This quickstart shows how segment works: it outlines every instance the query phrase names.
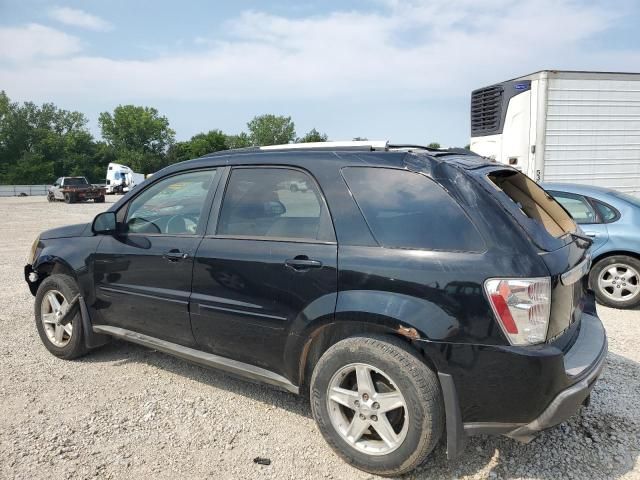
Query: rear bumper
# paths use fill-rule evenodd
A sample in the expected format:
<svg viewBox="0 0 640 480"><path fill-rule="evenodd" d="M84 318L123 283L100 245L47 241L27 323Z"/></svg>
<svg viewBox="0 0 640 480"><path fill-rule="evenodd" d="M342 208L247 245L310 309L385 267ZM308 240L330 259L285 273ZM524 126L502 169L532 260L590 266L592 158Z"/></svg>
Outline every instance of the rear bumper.
<svg viewBox="0 0 640 480"><path fill-rule="evenodd" d="M608 345L604 328L599 318L591 315L583 315L581 328L577 341L564 356L565 370L569 378L578 379L575 383L560 392L547 407L547 408L532 421L505 434L520 441L527 442L534 438L536 434L545 429L555 426L571 417L588 398L605 364Z"/></svg>
<svg viewBox="0 0 640 480"><path fill-rule="evenodd" d="M605 329L597 315L583 313L577 338L569 350L563 354L559 349L549 345L537 346L533 348L469 348L462 351L473 354L471 366L457 371L446 372L438 370L445 403L445 411L447 423L447 452L449 457L454 457L462 451L465 436L481 434L496 434L505 435L525 443L531 441L540 431L554 426L571 417L588 398L605 364L608 346ZM499 375L485 377L490 365ZM479 369L473 366L482 363L481 357L489 356L489 363L484 363ZM475 380L472 391L467 386L471 380Z"/></svg>

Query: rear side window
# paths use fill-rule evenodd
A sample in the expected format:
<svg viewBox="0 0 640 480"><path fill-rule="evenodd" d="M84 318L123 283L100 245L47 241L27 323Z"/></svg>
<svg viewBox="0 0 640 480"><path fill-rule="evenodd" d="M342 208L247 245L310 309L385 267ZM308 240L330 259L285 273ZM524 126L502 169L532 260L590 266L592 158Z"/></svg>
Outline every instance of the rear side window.
<svg viewBox="0 0 640 480"><path fill-rule="evenodd" d="M590 198L591 201L595 206L597 208L603 223L609 223L614 221L619 218L619 213L611 206L597 200Z"/></svg>
<svg viewBox="0 0 640 480"><path fill-rule="evenodd" d="M488 175L489 180L499 189L503 191L515 204L523 215L532 220L544 229L551 236L558 238L568 233L576 232L576 224L567 212L548 194L537 184L524 174L511 170L497 170Z"/></svg>
<svg viewBox="0 0 640 480"><path fill-rule="evenodd" d="M475 227L455 200L441 187L432 180L419 173L393 169L364 167L349 167L342 170L343 176L374 236L381 246L392 248L462 251L483 251L485 247L483 241Z"/></svg>
<svg viewBox="0 0 640 480"><path fill-rule="evenodd" d="M596 213L586 198L580 195L578 195L562 192L549 191L553 196L569 213L578 224L589 224L598 223Z"/></svg>

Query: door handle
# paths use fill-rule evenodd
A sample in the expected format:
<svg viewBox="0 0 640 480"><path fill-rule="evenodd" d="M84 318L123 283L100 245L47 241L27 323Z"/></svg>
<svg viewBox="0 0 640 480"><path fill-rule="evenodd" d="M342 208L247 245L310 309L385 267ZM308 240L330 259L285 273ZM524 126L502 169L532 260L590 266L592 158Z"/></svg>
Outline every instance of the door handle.
<svg viewBox="0 0 640 480"><path fill-rule="evenodd" d="M294 258L286 260L285 263L286 266L293 269L297 271L304 271L313 268L321 268L323 263L317 260L310 259L306 256L298 256Z"/></svg>
<svg viewBox="0 0 640 480"><path fill-rule="evenodd" d="M594 238L598 235L596 233L586 232L585 231L586 236L591 237L589 238Z"/></svg>
<svg viewBox="0 0 640 480"><path fill-rule="evenodd" d="M164 253L163 257L171 262L175 262L188 258L189 255L176 249L174 249Z"/></svg>

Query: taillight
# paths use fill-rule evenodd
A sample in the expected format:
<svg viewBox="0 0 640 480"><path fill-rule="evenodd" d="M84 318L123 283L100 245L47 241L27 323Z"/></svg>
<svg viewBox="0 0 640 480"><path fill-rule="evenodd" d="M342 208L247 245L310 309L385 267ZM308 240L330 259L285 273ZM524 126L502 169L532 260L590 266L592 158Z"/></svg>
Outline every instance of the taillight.
<svg viewBox="0 0 640 480"><path fill-rule="evenodd" d="M512 345L530 345L544 342L546 339L550 313L551 285L549 276L539 278L507 279L490 279L485 281L485 289L493 311L503 331Z"/></svg>

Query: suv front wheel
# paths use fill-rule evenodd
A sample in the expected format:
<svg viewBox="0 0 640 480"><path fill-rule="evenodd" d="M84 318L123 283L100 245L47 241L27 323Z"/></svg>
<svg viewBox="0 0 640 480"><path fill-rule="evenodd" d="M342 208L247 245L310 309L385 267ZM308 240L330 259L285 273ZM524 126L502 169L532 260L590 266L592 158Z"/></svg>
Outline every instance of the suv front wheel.
<svg viewBox="0 0 640 480"><path fill-rule="evenodd" d="M35 298L35 318L37 330L44 345L52 354L61 358L70 360L83 355L87 352L83 338L81 317L78 310L68 322L64 321L65 314L72 306L74 298L80 293L76 282L72 277L62 274L54 274L44 279L40 285Z"/></svg>
<svg viewBox="0 0 640 480"><path fill-rule="evenodd" d="M345 339L330 347L320 359L313 372L310 395L313 415L323 436L336 453L349 463L365 471L378 475L393 476L408 472L423 462L439 441L444 427L444 407L436 374L400 341L393 338L361 336Z"/></svg>

